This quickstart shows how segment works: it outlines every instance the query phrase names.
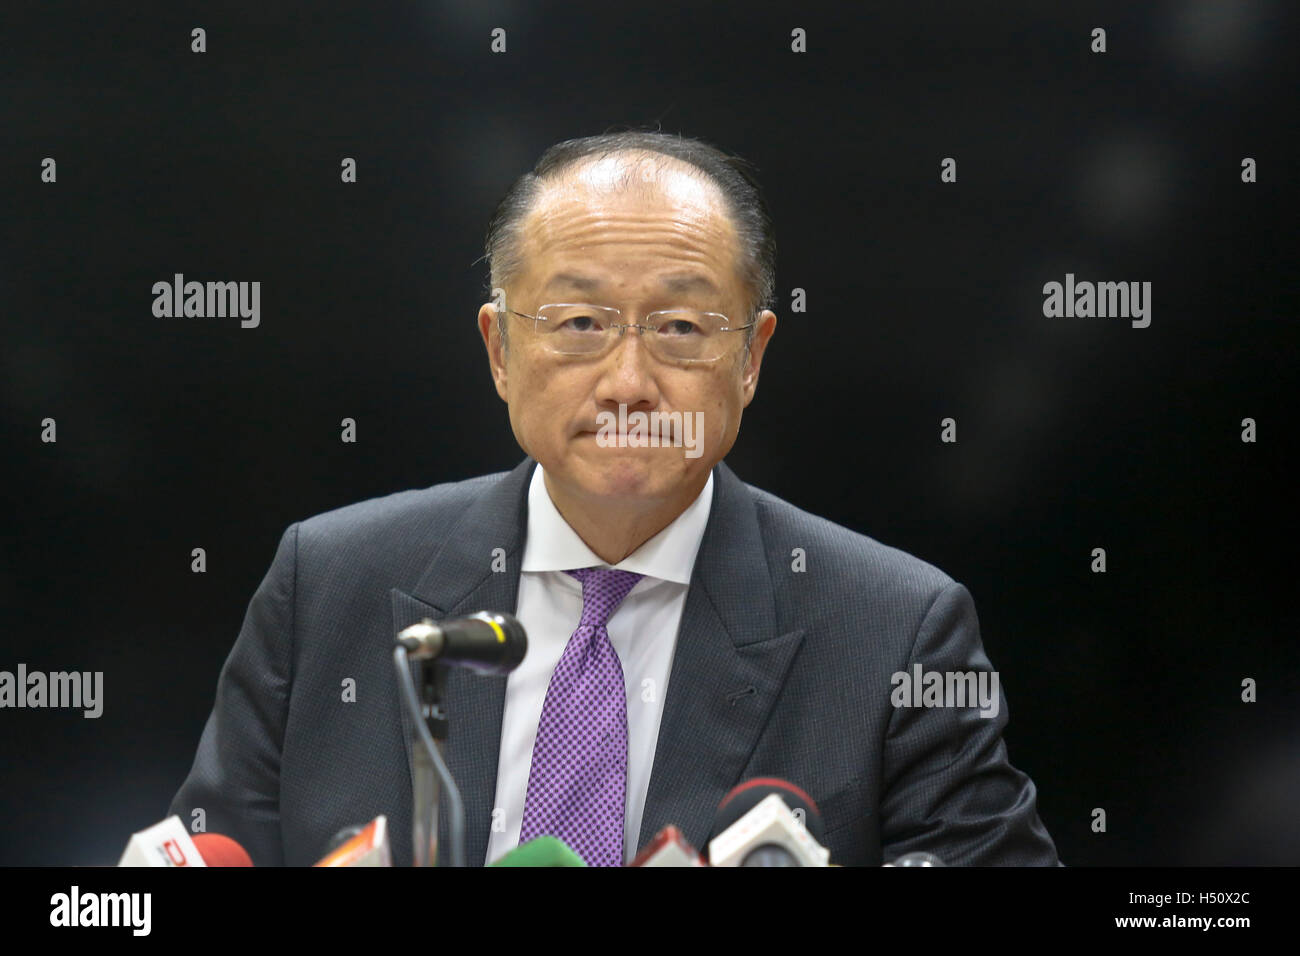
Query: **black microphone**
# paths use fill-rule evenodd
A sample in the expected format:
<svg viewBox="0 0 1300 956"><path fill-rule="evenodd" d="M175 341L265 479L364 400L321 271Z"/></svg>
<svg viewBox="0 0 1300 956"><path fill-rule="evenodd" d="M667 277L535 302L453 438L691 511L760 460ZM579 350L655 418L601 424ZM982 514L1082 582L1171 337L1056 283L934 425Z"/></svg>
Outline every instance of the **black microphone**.
<svg viewBox="0 0 1300 956"><path fill-rule="evenodd" d="M523 660L527 649L527 640L524 628L514 616L499 612L482 611L470 616L436 622L426 619L399 632L397 642L407 649L409 659L436 661L454 666L462 666L482 674L506 675Z"/></svg>

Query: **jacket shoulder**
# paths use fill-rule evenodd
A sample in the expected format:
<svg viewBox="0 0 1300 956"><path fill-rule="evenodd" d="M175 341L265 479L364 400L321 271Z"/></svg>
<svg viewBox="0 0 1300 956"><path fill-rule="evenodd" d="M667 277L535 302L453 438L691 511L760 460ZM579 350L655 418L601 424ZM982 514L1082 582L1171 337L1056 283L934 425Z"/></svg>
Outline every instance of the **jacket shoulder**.
<svg viewBox="0 0 1300 956"><path fill-rule="evenodd" d="M459 516L472 501L506 477L507 471L458 481L437 484L426 488L405 490L350 504L299 521L300 533L334 535L368 531L428 517L436 520Z"/></svg>
<svg viewBox="0 0 1300 956"><path fill-rule="evenodd" d="M312 516L296 523L298 560L312 568L354 571L366 568L389 567L396 561L410 560L420 567L430 558L474 502L504 479L508 473L502 472L422 488L401 491L351 504ZM316 562L324 560L326 568Z"/></svg>

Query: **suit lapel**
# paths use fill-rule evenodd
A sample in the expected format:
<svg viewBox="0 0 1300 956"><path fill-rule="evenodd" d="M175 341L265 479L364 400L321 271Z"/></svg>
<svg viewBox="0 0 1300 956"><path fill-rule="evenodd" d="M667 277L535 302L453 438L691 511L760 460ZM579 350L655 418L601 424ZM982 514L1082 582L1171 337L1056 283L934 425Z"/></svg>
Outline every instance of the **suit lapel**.
<svg viewBox="0 0 1300 956"><path fill-rule="evenodd" d="M720 464L715 469L714 499L687 595L668 684L638 844L643 847L664 825L675 824L695 847L703 851L717 804L741 778L805 632L800 629L778 633L773 587L752 494L727 466Z"/></svg>
<svg viewBox="0 0 1300 956"><path fill-rule="evenodd" d="M527 489L535 462L530 457L472 502L455 526L444 536L443 544L410 595L394 587L392 595L394 633L426 617L436 620L470 614L480 610L515 612L526 525ZM448 673L446 696L449 725L444 757L463 796L466 814L466 855L469 866L481 865L486 854L495 790L507 677L485 677L454 667ZM439 821L439 865L447 865L447 817L444 809ZM504 571L493 571L494 549L503 549ZM405 708L401 708L403 729L409 742L412 728Z"/></svg>

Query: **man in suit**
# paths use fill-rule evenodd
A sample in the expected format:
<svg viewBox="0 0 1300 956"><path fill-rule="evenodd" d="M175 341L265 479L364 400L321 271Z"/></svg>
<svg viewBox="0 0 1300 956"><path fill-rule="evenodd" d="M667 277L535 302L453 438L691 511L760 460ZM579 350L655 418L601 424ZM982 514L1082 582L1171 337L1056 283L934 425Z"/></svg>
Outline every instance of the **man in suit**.
<svg viewBox="0 0 1300 956"><path fill-rule="evenodd" d="M515 470L364 502L294 524L286 531L223 671L194 765L170 810L242 842L257 864L311 864L338 829L386 813L393 827L395 863L409 863L411 813L409 732L391 671L393 634L410 624L488 609L514 611L529 633L529 653L509 678L449 673L446 760L466 800L468 862L483 865L537 835L558 835L592 865L619 865L669 823L703 847L719 799L745 778L776 775L800 786L817 803L833 863L873 865L924 850L951 864L1058 864L1055 848L1036 813L1034 784L1006 760L1006 703L994 682L995 705L917 706L896 691L900 673L991 675L969 592L929 564L796 508L739 480L725 464L773 333L774 243L767 208L747 166L702 142L637 131L569 141L551 148L509 191L492 219L487 242L492 298L477 315L494 382L526 458ZM447 861L445 813L438 860Z"/></svg>

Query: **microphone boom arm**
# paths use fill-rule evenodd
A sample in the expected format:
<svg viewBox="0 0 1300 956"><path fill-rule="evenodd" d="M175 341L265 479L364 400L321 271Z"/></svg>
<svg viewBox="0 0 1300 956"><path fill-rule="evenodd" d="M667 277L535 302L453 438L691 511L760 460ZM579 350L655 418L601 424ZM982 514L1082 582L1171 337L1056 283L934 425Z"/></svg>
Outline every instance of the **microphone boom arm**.
<svg viewBox="0 0 1300 956"><path fill-rule="evenodd" d="M407 648L399 642L394 648L393 659L403 703L412 719L412 738L409 742L412 756L413 785L412 818L413 865L421 867L436 865L440 790L446 792L449 814L450 866L465 867L465 811L462 795L442 757L440 741L446 734L446 719L441 708L441 695L445 666L436 662L420 661L425 678L422 682L427 700L422 704L412 676ZM439 735L439 743L433 738L435 729Z"/></svg>

